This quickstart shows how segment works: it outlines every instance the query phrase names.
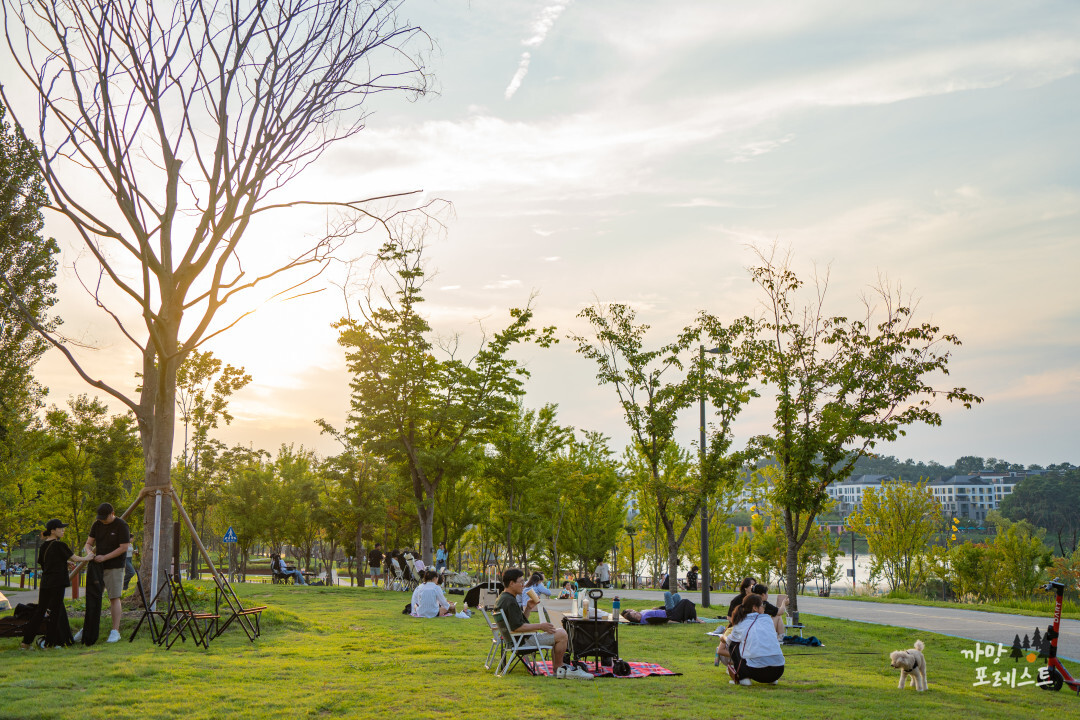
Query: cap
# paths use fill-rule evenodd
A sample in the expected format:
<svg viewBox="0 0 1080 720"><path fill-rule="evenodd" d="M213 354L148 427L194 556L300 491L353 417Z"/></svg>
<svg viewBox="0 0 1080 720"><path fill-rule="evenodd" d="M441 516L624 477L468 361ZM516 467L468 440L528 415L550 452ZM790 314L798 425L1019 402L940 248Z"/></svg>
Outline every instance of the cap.
<svg viewBox="0 0 1080 720"><path fill-rule="evenodd" d="M107 519L110 515L114 513L114 508L109 502L102 502L97 509L97 519L103 521Z"/></svg>
<svg viewBox="0 0 1080 720"><path fill-rule="evenodd" d="M67 524L58 519L55 518L50 520L46 523L45 530L46 533L52 533L55 529L64 528L68 526Z"/></svg>

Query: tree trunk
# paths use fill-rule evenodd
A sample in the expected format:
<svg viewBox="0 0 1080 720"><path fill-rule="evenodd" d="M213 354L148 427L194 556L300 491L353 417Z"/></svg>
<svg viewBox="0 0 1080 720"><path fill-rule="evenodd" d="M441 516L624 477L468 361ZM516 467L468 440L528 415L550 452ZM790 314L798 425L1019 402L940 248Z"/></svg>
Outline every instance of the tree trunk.
<svg viewBox="0 0 1080 720"><path fill-rule="evenodd" d="M434 503L431 497L427 497L423 499L418 499L416 504L421 533L421 547L422 559L426 565L433 565L433 553L432 549L433 537Z"/></svg>
<svg viewBox="0 0 1080 720"><path fill-rule="evenodd" d="M798 599L798 560L799 542L789 512L785 512L785 533L787 542L786 557L785 580L789 611L793 624L799 624Z"/></svg>

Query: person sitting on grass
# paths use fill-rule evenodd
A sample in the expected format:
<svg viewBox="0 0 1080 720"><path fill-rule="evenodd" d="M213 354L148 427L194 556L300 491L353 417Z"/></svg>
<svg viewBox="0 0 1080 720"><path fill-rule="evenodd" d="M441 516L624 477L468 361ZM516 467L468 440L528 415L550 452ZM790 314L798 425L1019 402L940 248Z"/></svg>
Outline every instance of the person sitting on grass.
<svg viewBox="0 0 1080 720"><path fill-rule="evenodd" d="M733 628L727 640L728 646L732 648L731 661L727 668L732 684L751 685L752 681L775 684L783 674L785 662L782 650L770 619L763 611L764 602L758 595L750 593L733 615Z"/></svg>
<svg viewBox="0 0 1080 720"><path fill-rule="evenodd" d="M423 583L417 587L412 596L412 616L422 618L453 617L456 611L456 603L448 603L442 588L437 583L438 574L434 570L428 569L423 574Z"/></svg>
<svg viewBox="0 0 1080 720"><path fill-rule="evenodd" d="M740 584L739 591L729 604L727 616L728 624L731 625L732 617L735 611L742 603L752 587L758 583L754 577L745 577Z"/></svg>
<svg viewBox="0 0 1080 720"><path fill-rule="evenodd" d="M783 638L786 633L785 622L784 618L788 600L787 596L782 594L777 596L778 604L774 605L768 601L768 587L763 584L756 584L751 589L751 593L760 597L763 602L763 612L771 618L774 627L777 633L778 638Z"/></svg>
<svg viewBox="0 0 1080 720"><path fill-rule="evenodd" d="M288 569L284 560L279 554L271 554L271 569L273 573L283 576L287 578L292 578L295 584L300 585L306 585L302 572L297 569Z"/></svg>
<svg viewBox="0 0 1080 720"><path fill-rule="evenodd" d="M536 623L526 623L526 617L538 604L530 599L523 612L517 597L524 592L525 583L523 571L518 568L509 568L503 574L503 585L505 589L499 596L494 606L496 610L501 612L511 632L539 632L539 646L551 647L552 669L556 679L575 678L585 680L595 679L592 674L574 667L562 664L568 641L566 631L548 622Z"/></svg>

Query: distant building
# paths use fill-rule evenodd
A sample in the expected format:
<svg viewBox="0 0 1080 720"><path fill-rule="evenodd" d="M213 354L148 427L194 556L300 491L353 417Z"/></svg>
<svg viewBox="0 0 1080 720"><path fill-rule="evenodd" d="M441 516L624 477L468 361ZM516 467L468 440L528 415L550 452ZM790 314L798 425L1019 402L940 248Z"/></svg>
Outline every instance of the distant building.
<svg viewBox="0 0 1080 720"><path fill-rule="evenodd" d="M837 511L844 516L856 510L860 510L862 506L862 497L864 490L868 488L879 489L883 483L892 480L888 475L857 475L838 483L832 483L826 489L827 494L837 503Z"/></svg>
<svg viewBox="0 0 1080 720"><path fill-rule="evenodd" d="M959 475L927 482L927 486L941 505L945 514L982 523L990 510L998 510L1004 498L1013 493L1016 486L1029 473L1019 472L1001 472L984 471L969 475ZM831 498L836 501L838 512L844 516L862 508L863 493L867 488L878 489L885 483L894 479L886 475L859 475L829 486L826 491Z"/></svg>

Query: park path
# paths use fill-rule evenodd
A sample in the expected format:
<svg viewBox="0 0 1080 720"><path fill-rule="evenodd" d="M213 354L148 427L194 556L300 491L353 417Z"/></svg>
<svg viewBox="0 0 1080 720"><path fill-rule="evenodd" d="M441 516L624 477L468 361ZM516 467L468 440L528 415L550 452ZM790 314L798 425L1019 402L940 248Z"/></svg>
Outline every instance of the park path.
<svg viewBox="0 0 1080 720"><path fill-rule="evenodd" d="M985 642L1002 643L1007 647L1011 646L1015 635L1032 637L1037 626L1042 634L1052 622L1052 616L1037 617L951 608L928 607L912 605L865 602L806 596L799 596L799 612L834 618L909 628ZM1060 627L1059 656L1074 662L1080 662L1080 621L1062 619ZM680 596L699 604L699 617L708 618L725 613L729 602L735 596L731 593L711 593L711 609L700 608L700 592L680 592ZM663 602L663 593L659 591L639 590L605 590L605 599L617 593L622 598L655 600L659 606ZM813 635L812 621L805 632Z"/></svg>

